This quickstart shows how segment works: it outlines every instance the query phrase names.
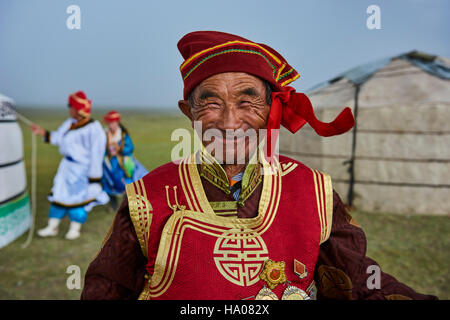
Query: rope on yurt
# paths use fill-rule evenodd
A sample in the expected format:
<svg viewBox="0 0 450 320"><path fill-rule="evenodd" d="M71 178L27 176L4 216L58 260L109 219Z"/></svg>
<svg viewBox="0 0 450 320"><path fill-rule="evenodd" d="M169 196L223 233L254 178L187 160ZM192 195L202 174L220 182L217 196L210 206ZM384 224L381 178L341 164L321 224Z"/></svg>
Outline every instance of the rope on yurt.
<svg viewBox="0 0 450 320"><path fill-rule="evenodd" d="M31 132L31 142L32 146L31 151L31 212L32 216L31 223L26 241L22 246L24 250L31 242L33 237L35 225L36 213L36 181L37 183L36 174L36 168L37 150L36 135ZM17 112L17 110L14 110L19 120L30 126L34 123L28 119L24 116Z"/></svg>

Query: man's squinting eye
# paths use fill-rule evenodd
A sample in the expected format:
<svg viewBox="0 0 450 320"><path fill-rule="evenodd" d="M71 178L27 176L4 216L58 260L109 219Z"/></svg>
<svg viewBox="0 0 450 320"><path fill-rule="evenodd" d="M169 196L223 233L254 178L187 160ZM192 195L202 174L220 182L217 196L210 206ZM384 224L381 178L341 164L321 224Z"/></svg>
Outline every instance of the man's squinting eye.
<svg viewBox="0 0 450 320"><path fill-rule="evenodd" d="M241 101L240 105L243 106L251 106L252 104L252 102L247 100L243 100L245 101Z"/></svg>
<svg viewBox="0 0 450 320"><path fill-rule="evenodd" d="M202 107L206 108L215 109L220 108L220 105L218 103L214 102L206 102L202 104Z"/></svg>

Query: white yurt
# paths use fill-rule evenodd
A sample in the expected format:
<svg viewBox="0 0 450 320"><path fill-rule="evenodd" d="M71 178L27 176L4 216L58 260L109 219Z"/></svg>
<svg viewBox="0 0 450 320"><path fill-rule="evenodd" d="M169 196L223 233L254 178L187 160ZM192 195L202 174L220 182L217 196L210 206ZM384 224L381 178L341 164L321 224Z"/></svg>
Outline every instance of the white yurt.
<svg viewBox="0 0 450 320"><path fill-rule="evenodd" d="M280 153L296 159L311 167L330 174L333 182L333 186L347 204L359 210L374 212L387 212L405 214L427 214L450 215L450 63L448 59L415 51L405 54L380 60L354 68L328 81L323 82L307 92L318 118L323 121L331 121L346 106L351 107L356 119L355 127L344 135L325 138L320 137L309 127L305 127L294 136L285 129L280 134Z"/></svg>
<svg viewBox="0 0 450 320"><path fill-rule="evenodd" d="M5 246L24 233L30 227L31 223L30 203L27 191L26 174L23 158L23 146L22 133L17 121L16 114L12 108L14 104L13 100L5 96L0 94L0 194L0 248Z"/></svg>

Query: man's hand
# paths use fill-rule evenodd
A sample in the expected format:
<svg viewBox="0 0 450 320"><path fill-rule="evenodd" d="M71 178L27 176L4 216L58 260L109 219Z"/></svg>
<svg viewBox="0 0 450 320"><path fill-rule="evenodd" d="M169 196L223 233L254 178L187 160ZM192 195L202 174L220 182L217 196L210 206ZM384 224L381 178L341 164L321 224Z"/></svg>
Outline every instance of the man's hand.
<svg viewBox="0 0 450 320"><path fill-rule="evenodd" d="M33 123L33 124L30 125L30 130L31 128L32 133L37 134L35 135L45 136L46 132L47 131L38 125Z"/></svg>

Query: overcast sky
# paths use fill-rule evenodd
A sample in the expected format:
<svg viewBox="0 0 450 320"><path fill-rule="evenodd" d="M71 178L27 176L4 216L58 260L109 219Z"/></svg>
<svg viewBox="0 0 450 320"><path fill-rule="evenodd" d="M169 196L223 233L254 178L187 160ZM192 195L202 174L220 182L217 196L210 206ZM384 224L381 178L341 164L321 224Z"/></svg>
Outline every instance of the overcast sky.
<svg viewBox="0 0 450 320"><path fill-rule="evenodd" d="M68 94L82 88L93 101L93 106L113 108L138 107L176 108L177 102L182 96L182 83L178 67L183 62L176 46L179 39L186 33L197 30L217 30L236 34L257 42L265 43L279 51L302 76L292 84L298 91L303 91L348 69L367 62L417 49L450 58L450 0L367 0L244 1L232 0L184 1L38 0L0 0L0 92L15 99L18 105L53 106L66 106ZM368 5L377 4L381 10L381 29L369 30L366 25ZM69 30L66 25L68 5L79 5L81 12L81 29Z"/></svg>

